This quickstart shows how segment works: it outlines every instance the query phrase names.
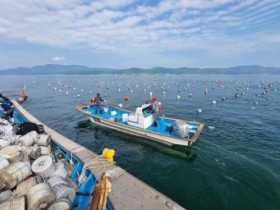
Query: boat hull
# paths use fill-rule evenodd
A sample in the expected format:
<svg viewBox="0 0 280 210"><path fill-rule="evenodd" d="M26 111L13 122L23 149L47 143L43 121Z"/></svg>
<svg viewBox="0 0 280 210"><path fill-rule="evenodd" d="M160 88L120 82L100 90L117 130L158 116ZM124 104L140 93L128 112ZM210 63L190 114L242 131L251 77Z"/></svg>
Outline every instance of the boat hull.
<svg viewBox="0 0 280 210"><path fill-rule="evenodd" d="M186 121L184 122L194 123L198 126L197 130L192 137L193 138L186 139L188 138L182 138L170 135L166 135L159 132L157 132L157 128L155 126L154 130L149 130L136 127L119 123L113 120L103 118L99 116L86 111L83 109L87 106L85 105L81 105L76 108L76 109L81 112L85 114L93 124L99 125L125 133L141 137L155 142L158 143L170 146L176 145L183 146L190 146L196 141L202 130L204 126L204 123ZM166 119L171 119L174 121L177 119L168 118Z"/></svg>

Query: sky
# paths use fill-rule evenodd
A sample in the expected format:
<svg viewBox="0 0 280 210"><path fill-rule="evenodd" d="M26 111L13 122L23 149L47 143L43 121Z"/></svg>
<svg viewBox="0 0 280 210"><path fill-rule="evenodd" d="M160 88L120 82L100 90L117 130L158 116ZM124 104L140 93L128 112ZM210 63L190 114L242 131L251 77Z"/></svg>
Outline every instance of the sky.
<svg viewBox="0 0 280 210"><path fill-rule="evenodd" d="M46 64L79 65L94 67L114 68L118 69L135 67L142 68L151 68L157 66L176 68L177 67L226 67L244 65L260 65L270 67L280 67L280 0L274 0L128 0L17 0L0 0L0 69L23 67L29 67Z"/></svg>

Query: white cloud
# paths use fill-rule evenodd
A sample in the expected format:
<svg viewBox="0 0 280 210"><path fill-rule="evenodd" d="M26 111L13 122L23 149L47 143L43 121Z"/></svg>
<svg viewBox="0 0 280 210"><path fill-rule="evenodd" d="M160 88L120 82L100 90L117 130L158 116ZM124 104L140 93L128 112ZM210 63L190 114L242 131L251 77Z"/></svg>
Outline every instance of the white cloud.
<svg viewBox="0 0 280 210"><path fill-rule="evenodd" d="M61 56L56 56L51 59L54 61L59 61L57 62L65 60L66 58L62 56L60 57Z"/></svg>
<svg viewBox="0 0 280 210"><path fill-rule="evenodd" d="M251 51L255 48L260 50L266 46L274 47L269 43L278 38L280 33L277 28L266 27L268 22L275 21L275 25L279 25L280 3L272 0L191 0L164 0L153 6L147 6L136 0L106 0L94 1L86 3L81 0L62 0L22 1L18 0L8 1L0 0L0 41L6 42L13 41L24 41L29 43L70 49L81 48L97 52L111 52L124 57L132 54L136 56L142 53L149 54L167 54L171 51L186 51L195 49L218 54L238 53L244 51ZM66 59L63 57L53 57L54 62ZM258 37L264 42L259 46ZM265 40L264 36L271 37Z"/></svg>

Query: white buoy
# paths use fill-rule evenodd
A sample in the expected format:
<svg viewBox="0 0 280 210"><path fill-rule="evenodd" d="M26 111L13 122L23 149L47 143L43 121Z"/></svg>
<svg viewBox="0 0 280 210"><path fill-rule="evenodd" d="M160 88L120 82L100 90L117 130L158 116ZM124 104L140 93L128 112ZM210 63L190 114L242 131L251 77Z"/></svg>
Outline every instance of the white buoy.
<svg viewBox="0 0 280 210"><path fill-rule="evenodd" d="M82 97L78 94L77 97L78 98Z"/></svg>
<svg viewBox="0 0 280 210"><path fill-rule="evenodd" d="M124 106L122 104L118 104L119 108L122 108Z"/></svg>
<svg viewBox="0 0 280 210"><path fill-rule="evenodd" d="M163 95L167 94L165 93L167 92L163 91Z"/></svg>
<svg viewBox="0 0 280 210"><path fill-rule="evenodd" d="M189 97L192 97L192 93L189 93Z"/></svg>
<svg viewBox="0 0 280 210"><path fill-rule="evenodd" d="M153 92L148 93L150 94L151 97L153 94Z"/></svg>
<svg viewBox="0 0 280 210"><path fill-rule="evenodd" d="M216 100L212 100L212 104L215 105L216 104Z"/></svg>
<svg viewBox="0 0 280 210"><path fill-rule="evenodd" d="M202 113L202 109L198 109L197 111L198 113Z"/></svg>
<svg viewBox="0 0 280 210"><path fill-rule="evenodd" d="M180 100L180 95L177 95L177 100Z"/></svg>

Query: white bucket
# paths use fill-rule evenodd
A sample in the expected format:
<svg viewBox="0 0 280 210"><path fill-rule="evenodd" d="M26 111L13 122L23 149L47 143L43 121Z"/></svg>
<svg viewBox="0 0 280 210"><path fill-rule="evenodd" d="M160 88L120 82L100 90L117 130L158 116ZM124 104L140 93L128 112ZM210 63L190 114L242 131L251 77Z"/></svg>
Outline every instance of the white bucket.
<svg viewBox="0 0 280 210"><path fill-rule="evenodd" d="M0 204L0 209L3 210L25 210L26 202L25 197L23 196L19 196L21 197L16 197L10 200L5 201L1 203Z"/></svg>
<svg viewBox="0 0 280 210"><path fill-rule="evenodd" d="M111 115L114 116L118 113L115 111L111 111Z"/></svg>
<svg viewBox="0 0 280 210"><path fill-rule="evenodd" d="M109 109L108 107L104 107L104 109L103 109L105 113L107 113Z"/></svg>
<svg viewBox="0 0 280 210"><path fill-rule="evenodd" d="M129 114L126 113L122 114L122 120L123 122L127 122L128 120L128 115Z"/></svg>
<svg viewBox="0 0 280 210"><path fill-rule="evenodd" d="M41 183L37 185L36 185L30 189L30 190L27 194L28 206L28 210L32 210L45 209L55 200L55 196L49 184L47 183Z"/></svg>

